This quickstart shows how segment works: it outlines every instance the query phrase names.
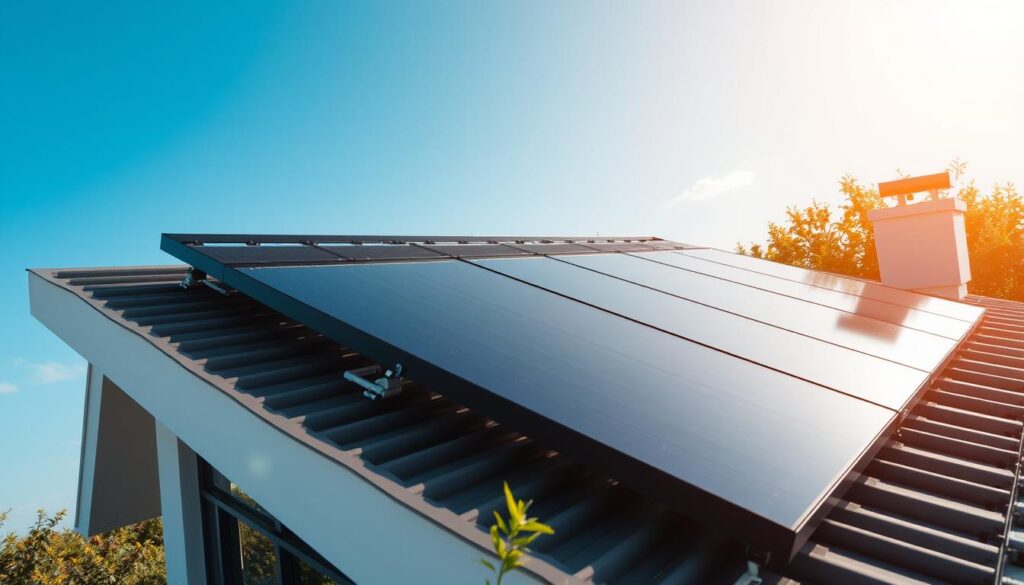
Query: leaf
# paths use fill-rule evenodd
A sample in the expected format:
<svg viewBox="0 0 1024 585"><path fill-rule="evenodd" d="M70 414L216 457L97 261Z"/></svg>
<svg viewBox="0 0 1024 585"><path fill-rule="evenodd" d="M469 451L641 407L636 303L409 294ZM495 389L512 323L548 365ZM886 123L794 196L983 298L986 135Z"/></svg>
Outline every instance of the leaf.
<svg viewBox="0 0 1024 585"><path fill-rule="evenodd" d="M499 543L502 541L498 533L498 528L496 525L492 525L490 531L495 552L499 551Z"/></svg>
<svg viewBox="0 0 1024 585"><path fill-rule="evenodd" d="M503 533L508 534L508 529L504 521L500 515L497 511L493 511L493 513L499 528Z"/></svg>
<svg viewBox="0 0 1024 585"><path fill-rule="evenodd" d="M490 532L496 553L500 558L504 559L506 554L506 545L504 540L498 535L498 528L496 525L492 525Z"/></svg>
<svg viewBox="0 0 1024 585"><path fill-rule="evenodd" d="M511 541L511 544L519 548L523 548L527 547L543 533L540 532L535 532L528 536L520 537L516 538Z"/></svg>
<svg viewBox="0 0 1024 585"><path fill-rule="evenodd" d="M507 482L504 482L504 493L510 517L510 523L513 525L520 525L522 517L515 499Z"/></svg>
<svg viewBox="0 0 1024 585"><path fill-rule="evenodd" d="M479 563L493 572L496 571L494 565L490 562L484 559L479 559Z"/></svg>
<svg viewBox="0 0 1024 585"><path fill-rule="evenodd" d="M554 534L554 529L542 523L535 521L531 521L524 524L521 528L522 530L531 532L547 534Z"/></svg>

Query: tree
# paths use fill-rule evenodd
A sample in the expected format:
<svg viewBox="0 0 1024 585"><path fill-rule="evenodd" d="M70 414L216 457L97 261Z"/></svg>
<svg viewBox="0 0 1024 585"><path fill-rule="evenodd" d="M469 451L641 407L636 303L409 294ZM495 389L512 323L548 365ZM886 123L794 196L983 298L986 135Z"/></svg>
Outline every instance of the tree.
<svg viewBox="0 0 1024 585"><path fill-rule="evenodd" d="M1024 300L1024 201L1012 183L997 185L989 195L983 196L972 182L960 190L958 196L968 204L968 210L965 219L972 276L972 280L968 286L971 293L1015 300Z"/></svg>
<svg viewBox="0 0 1024 585"><path fill-rule="evenodd" d="M738 252L756 257L811 269L876 280L879 276L873 231L867 212L885 206L875 190L861 185L850 175L840 179L839 186L846 199L835 215L828 205L814 200L806 208L790 207L784 224L768 223L768 241L763 244L737 245ZM968 287L970 293L1024 301L1024 200L1011 182L995 186L990 194L983 195L972 180L956 189L955 195L966 202L965 222L972 276ZM966 169L966 164L955 159L949 169L959 182Z"/></svg>
<svg viewBox="0 0 1024 585"><path fill-rule="evenodd" d="M162 585L166 583L161 520L155 519L117 529L106 534L86 538L75 532L56 528L65 515L65 511L49 516L40 509L35 523L26 536L19 537L10 532L0 540L0 583L15 585L89 585L97 584ZM7 517L7 513L0 513L0 530Z"/></svg>

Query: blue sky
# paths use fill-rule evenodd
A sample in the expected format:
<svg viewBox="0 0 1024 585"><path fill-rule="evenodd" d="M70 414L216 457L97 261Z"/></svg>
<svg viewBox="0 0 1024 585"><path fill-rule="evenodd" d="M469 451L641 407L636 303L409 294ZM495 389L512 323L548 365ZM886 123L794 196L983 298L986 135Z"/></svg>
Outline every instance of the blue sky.
<svg viewBox="0 0 1024 585"><path fill-rule="evenodd" d="M230 3L46 2L14 0L0 4L0 271L0 317L0 509L13 508L9 528L27 527L36 508L74 508L84 384L84 362L28 315L25 268L170 263L157 247L160 232L560 234L647 234L730 248L738 241L762 238L767 221L781 219L786 205L836 199L836 181L846 172L871 182L893 178L897 168L912 174L937 171L955 156L966 160L980 186L1023 178L1024 41L1016 28L1024 19L1020 3L862 2L531 2L351 3L328 0Z"/></svg>

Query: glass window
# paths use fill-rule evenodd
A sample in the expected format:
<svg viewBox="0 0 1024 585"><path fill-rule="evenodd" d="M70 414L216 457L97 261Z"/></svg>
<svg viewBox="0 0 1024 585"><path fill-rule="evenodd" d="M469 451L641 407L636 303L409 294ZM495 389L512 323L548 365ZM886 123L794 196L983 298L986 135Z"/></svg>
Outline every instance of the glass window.
<svg viewBox="0 0 1024 585"><path fill-rule="evenodd" d="M274 517L243 489L205 462L201 460L205 543L210 584L219 585L345 585L353 583Z"/></svg>
<svg viewBox="0 0 1024 585"><path fill-rule="evenodd" d="M276 548L273 542L250 525L243 522L238 523L241 554L242 574L244 585L276 585L278 581L278 562Z"/></svg>
<svg viewBox="0 0 1024 585"><path fill-rule="evenodd" d="M334 585L338 583L329 577L320 573L315 569L306 563L300 560L299 573L299 583L302 585Z"/></svg>

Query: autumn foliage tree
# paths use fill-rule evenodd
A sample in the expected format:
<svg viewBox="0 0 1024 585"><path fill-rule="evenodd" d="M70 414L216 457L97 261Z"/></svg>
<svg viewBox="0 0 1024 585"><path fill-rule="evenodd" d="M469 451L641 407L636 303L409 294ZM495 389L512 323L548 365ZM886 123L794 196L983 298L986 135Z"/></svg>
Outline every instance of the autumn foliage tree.
<svg viewBox="0 0 1024 585"><path fill-rule="evenodd" d="M814 200L809 206L788 208L784 223L769 223L767 242L736 246L738 252L765 259L816 270L876 280L879 276L873 231L867 212L884 205L876 190L863 185L851 176L844 176L838 184L845 201L836 211L827 204ZM955 195L967 203L965 219L972 278L967 288L974 294L1024 301L1024 200L1012 183L997 185L987 194L982 193L972 180L956 188ZM967 165L954 160L949 170L959 181Z"/></svg>
<svg viewBox="0 0 1024 585"><path fill-rule="evenodd" d="M65 514L61 511L51 516L40 510L36 522L24 536L9 533L0 539L0 583L7 585L96 585L102 584L149 585L164 585L166 581L161 521L156 519L121 528L102 535L86 538L71 530L57 528ZM7 517L7 513L0 513L0 530Z"/></svg>
<svg viewBox="0 0 1024 585"><path fill-rule="evenodd" d="M969 206L965 219L971 265L972 279L968 286L971 293L1015 300L1024 300L1024 202L1012 183L996 186L988 195L984 195L972 184L960 190L959 195Z"/></svg>

